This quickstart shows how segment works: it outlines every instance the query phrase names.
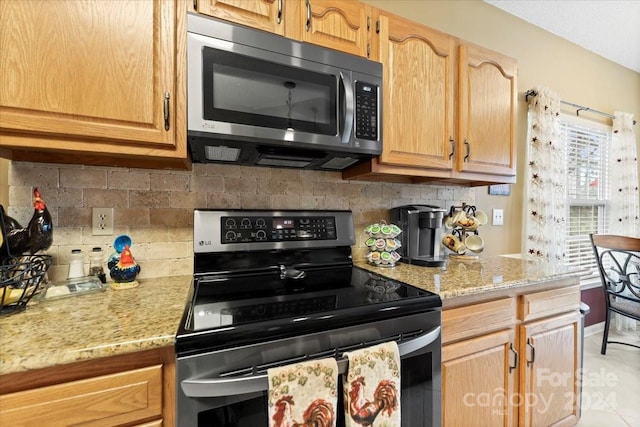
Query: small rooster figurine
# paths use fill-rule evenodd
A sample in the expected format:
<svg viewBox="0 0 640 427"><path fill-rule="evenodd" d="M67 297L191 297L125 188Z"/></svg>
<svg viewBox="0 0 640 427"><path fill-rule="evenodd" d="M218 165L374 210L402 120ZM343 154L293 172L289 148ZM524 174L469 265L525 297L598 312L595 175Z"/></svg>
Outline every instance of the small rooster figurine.
<svg viewBox="0 0 640 427"><path fill-rule="evenodd" d="M272 418L274 421L273 427L331 427L335 425L335 418L332 404L322 399L317 399L310 404L303 414L303 422L299 423L292 419L292 405L294 405L293 397L289 395L285 395L275 403L277 410Z"/></svg>
<svg viewBox="0 0 640 427"><path fill-rule="evenodd" d="M352 419L357 423L363 426L371 426L381 411L385 411L389 416L398 408L398 395L395 383L389 380L381 380L374 393L372 402L365 399L365 387L364 377L360 376L351 383L351 389L349 393L350 402L349 409L349 413Z"/></svg>
<svg viewBox="0 0 640 427"><path fill-rule="evenodd" d="M117 283L131 283L137 286L135 279L141 268L135 261L130 251L129 245L125 245L124 249L123 249L119 259L116 264L110 267L110 277ZM116 286L119 288L123 288L125 286Z"/></svg>
<svg viewBox="0 0 640 427"><path fill-rule="evenodd" d="M52 218L40 193L37 187L33 189L34 206L34 213L27 226L23 228L14 220L8 224L5 216L5 226L7 229L7 237L8 247L11 255L16 257L27 253L34 254L39 251L48 249L51 245L53 240L53 231Z"/></svg>

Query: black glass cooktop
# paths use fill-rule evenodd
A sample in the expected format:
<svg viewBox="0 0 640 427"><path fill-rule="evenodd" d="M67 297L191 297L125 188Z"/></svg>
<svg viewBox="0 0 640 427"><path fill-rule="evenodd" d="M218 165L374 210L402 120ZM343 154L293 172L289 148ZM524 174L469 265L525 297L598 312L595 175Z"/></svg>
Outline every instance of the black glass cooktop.
<svg viewBox="0 0 640 427"><path fill-rule="evenodd" d="M376 321L441 308L441 301L438 295L392 280L362 269L347 264L342 266L320 267L297 267L305 272L305 277L283 279L278 269L195 277L194 282L194 297L186 312L176 340L176 350L181 355L259 342Z"/></svg>

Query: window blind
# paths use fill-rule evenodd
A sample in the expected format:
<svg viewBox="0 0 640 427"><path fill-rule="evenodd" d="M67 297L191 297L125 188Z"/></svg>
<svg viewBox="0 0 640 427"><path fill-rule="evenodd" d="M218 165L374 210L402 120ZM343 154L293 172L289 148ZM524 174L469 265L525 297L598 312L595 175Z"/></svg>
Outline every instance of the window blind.
<svg viewBox="0 0 640 427"><path fill-rule="evenodd" d="M611 134L611 127L600 124L576 117L562 115L560 121L560 134L567 146L566 155L567 174L566 193L568 208L567 225L565 229L565 264L590 270L595 274L597 266L589 237L589 233L606 233L606 223L608 192L608 153Z"/></svg>

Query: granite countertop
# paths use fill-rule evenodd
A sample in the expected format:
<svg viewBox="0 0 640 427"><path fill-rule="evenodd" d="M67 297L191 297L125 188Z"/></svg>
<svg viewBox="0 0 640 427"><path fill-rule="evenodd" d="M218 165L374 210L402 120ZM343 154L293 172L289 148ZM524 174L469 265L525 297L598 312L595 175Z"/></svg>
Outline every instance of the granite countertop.
<svg viewBox="0 0 640 427"><path fill-rule="evenodd" d="M0 317L0 375L66 364L80 361L174 345L175 336L185 308L192 281L192 276L178 276L158 279L140 280L140 287L116 291L109 288L104 292L42 302L32 300L25 311ZM414 266L401 263L392 268L377 267L357 260L355 265L389 278L399 280L420 288L438 293L443 300L443 305L457 297L482 294L488 292L532 285L565 277L575 277L577 272L554 268L542 264L505 257L494 257L478 260L449 260L443 268Z"/></svg>
<svg viewBox="0 0 640 427"><path fill-rule="evenodd" d="M459 297L483 294L489 292L534 285L563 278L577 277L582 271L568 269L564 267L552 266L545 263L500 256L486 258L470 259L449 257L443 267L426 267L399 263L391 268L375 266L363 261L355 261L354 265L386 277L404 282L419 288L439 294L445 307L448 299Z"/></svg>
<svg viewBox="0 0 640 427"><path fill-rule="evenodd" d="M23 312L0 316L0 375L37 369L103 357L174 345L175 336L186 305L193 276L178 276L158 279L139 280L140 285L134 289L116 290L109 288L102 292L46 301L38 301L34 298Z"/></svg>

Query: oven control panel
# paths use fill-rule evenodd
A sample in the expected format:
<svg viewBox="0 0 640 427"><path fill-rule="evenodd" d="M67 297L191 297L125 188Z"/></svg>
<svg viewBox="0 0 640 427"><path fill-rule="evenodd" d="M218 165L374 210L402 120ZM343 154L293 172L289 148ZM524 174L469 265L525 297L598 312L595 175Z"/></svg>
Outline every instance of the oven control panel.
<svg viewBox="0 0 640 427"><path fill-rule="evenodd" d="M315 217L309 216L301 217L291 216L273 217L239 216L222 216L220 220L221 224L221 244L233 243L299 241L320 240L336 240L336 218L329 216L319 216Z"/></svg>

